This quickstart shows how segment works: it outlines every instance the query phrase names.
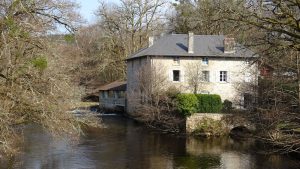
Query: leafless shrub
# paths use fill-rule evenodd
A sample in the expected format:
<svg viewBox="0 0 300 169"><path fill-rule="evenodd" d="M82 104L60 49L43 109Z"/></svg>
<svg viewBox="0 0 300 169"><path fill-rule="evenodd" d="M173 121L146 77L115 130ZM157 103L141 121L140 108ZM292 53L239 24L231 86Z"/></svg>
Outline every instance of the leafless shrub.
<svg viewBox="0 0 300 169"><path fill-rule="evenodd" d="M71 31L75 30L74 25L78 15L74 11L75 4L69 1L44 1L40 0L34 1L26 1L20 0L16 1L4 0L0 2L0 104L0 154L13 155L18 151L18 145L22 135L19 125L20 126L30 123L35 123L40 125L55 135L59 135L59 133L66 133L76 137L80 132L80 127L81 123L77 121L73 114L67 112L78 99L79 88L74 87L67 75L68 69L62 65L62 55L55 55L54 49L48 41L50 37L44 36L47 32L52 31L57 24L61 24Z"/></svg>
<svg viewBox="0 0 300 169"><path fill-rule="evenodd" d="M178 132L181 130L182 124L184 121L177 113L174 99L172 98L172 94L177 90L169 86L167 82L167 77L163 75L165 75L165 69L163 65L158 64L154 66L148 63L141 67L141 68L138 72L138 90L130 94L129 99L134 100L135 110L132 115L137 119L144 122L150 126L157 127L163 130L166 130L172 132Z"/></svg>

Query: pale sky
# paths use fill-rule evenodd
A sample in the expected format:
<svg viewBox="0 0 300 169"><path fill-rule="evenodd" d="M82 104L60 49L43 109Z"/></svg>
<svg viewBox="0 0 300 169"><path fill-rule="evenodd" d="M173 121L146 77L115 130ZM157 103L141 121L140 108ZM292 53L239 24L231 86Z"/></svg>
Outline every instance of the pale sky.
<svg viewBox="0 0 300 169"><path fill-rule="evenodd" d="M96 10L99 5L99 0L76 0L77 4L78 2L81 7L80 10L80 12L82 16L87 22L88 24L96 21L95 15L94 14ZM120 1L118 0L105 0L105 1L110 2L114 2L116 3ZM167 0L170 2L174 2L174 0Z"/></svg>
<svg viewBox="0 0 300 169"><path fill-rule="evenodd" d="M96 21L95 15L94 14L96 10L99 5L99 0L76 0L77 4L78 2L81 7L80 10L80 12L82 16L88 23L92 23ZM105 0L108 2L118 2L118 0Z"/></svg>

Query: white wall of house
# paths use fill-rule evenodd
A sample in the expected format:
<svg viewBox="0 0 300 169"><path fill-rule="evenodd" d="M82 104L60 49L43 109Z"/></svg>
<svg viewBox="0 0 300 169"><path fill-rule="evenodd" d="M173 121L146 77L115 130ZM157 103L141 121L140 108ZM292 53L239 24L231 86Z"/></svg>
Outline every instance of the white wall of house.
<svg viewBox="0 0 300 169"><path fill-rule="evenodd" d="M244 93L256 93L249 86L257 83L257 78L258 72L256 64L251 64L243 58L209 57L165 57L161 56L161 57L155 56L157 57L151 57L150 61L152 66L159 65L160 69L163 69L165 73L164 76L167 76L168 82L168 86L175 86L180 89L184 93L192 93L193 91L191 87L188 82L189 74L189 69L192 69L191 65L199 64L201 71L207 71L209 75L209 80L201 82L199 86L199 93L203 93L216 94L220 95L223 101L226 99L232 101L235 107L239 107L243 105ZM138 88L138 83L136 75L136 72L138 72L140 67L147 62L147 57L127 61L127 92L129 93ZM174 81L174 70L178 72L179 69L179 81ZM128 112L132 111L135 108L131 107L131 102L128 98ZM226 77L222 76L223 78L221 80L220 73L221 72L226 74Z"/></svg>

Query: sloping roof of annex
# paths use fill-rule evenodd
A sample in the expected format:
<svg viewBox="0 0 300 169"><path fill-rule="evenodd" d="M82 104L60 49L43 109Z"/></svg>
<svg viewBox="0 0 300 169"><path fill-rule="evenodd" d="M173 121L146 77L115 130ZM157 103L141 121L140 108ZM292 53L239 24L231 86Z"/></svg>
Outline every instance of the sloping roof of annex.
<svg viewBox="0 0 300 169"><path fill-rule="evenodd" d="M115 81L110 83L109 83L101 86L96 89L95 91L99 92L100 91L126 91L126 87L127 83L126 81Z"/></svg>

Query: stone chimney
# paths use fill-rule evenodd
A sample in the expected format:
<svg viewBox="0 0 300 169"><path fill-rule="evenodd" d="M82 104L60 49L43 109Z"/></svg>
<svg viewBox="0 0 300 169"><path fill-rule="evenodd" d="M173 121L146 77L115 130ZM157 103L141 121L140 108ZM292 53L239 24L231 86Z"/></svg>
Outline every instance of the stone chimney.
<svg viewBox="0 0 300 169"><path fill-rule="evenodd" d="M154 36L149 36L149 38L148 47L149 47L153 46L154 42Z"/></svg>
<svg viewBox="0 0 300 169"><path fill-rule="evenodd" d="M226 37L224 39L224 53L235 53L235 40L234 38Z"/></svg>
<svg viewBox="0 0 300 169"><path fill-rule="evenodd" d="M194 33L193 32L189 32L188 35L188 52L189 54L193 54L194 52Z"/></svg>

